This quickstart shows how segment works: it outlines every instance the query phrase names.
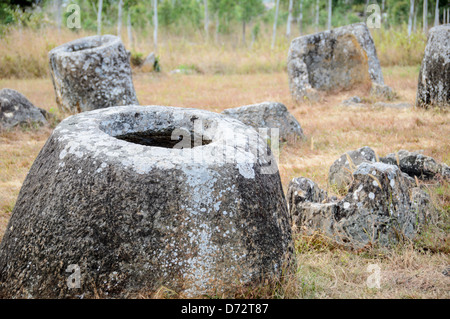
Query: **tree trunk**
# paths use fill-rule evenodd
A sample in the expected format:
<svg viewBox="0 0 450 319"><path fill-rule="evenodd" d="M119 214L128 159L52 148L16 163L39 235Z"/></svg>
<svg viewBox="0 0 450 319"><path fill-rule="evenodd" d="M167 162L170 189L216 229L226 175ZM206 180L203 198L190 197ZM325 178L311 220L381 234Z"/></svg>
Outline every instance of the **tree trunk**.
<svg viewBox="0 0 450 319"><path fill-rule="evenodd" d="M440 22L439 21L439 0L437 0L436 3L435 13L435 17L434 26L438 26Z"/></svg>
<svg viewBox="0 0 450 319"><path fill-rule="evenodd" d="M428 32L428 15L427 17L428 11L428 0L424 0L423 9L423 32L426 33Z"/></svg>
<svg viewBox="0 0 450 319"><path fill-rule="evenodd" d="M408 24L408 39L411 35L413 24L414 6L414 4L415 0L410 0L410 8Z"/></svg>
<svg viewBox="0 0 450 319"><path fill-rule="evenodd" d="M102 16L103 0L99 0L98 3L97 20L97 34L100 35L101 35L102 20Z"/></svg>
<svg viewBox="0 0 450 319"><path fill-rule="evenodd" d="M129 46L132 50L134 47L133 36L132 32L131 15L131 11L132 10L128 9L127 16L127 30L128 36Z"/></svg>
<svg viewBox="0 0 450 319"><path fill-rule="evenodd" d="M413 30L414 33L418 32L417 31L417 19L418 9L419 5L417 5L416 7L415 5L414 14Z"/></svg>
<svg viewBox="0 0 450 319"><path fill-rule="evenodd" d="M254 26L251 32L251 44L250 48L253 49L254 44L256 40L256 33L255 28Z"/></svg>
<svg viewBox="0 0 450 319"><path fill-rule="evenodd" d="M332 26L332 0L329 0L328 3L328 30L331 30Z"/></svg>
<svg viewBox="0 0 450 319"><path fill-rule="evenodd" d="M246 44L246 23L245 21L246 20L242 21L242 42L245 47Z"/></svg>
<svg viewBox="0 0 450 319"><path fill-rule="evenodd" d="M215 35L215 39L216 45L219 41L219 33L220 27L219 12L216 12L216 26Z"/></svg>
<svg viewBox="0 0 450 319"><path fill-rule="evenodd" d="M370 4L370 0L366 0L365 6L364 9L364 15L362 16L366 17L367 15L367 11L366 11L369 4Z"/></svg>
<svg viewBox="0 0 450 319"><path fill-rule="evenodd" d="M59 33L61 33L62 19L62 5L61 0L56 0L54 1L55 9L55 13L56 17L55 18L57 26L58 32Z"/></svg>
<svg viewBox="0 0 450 319"><path fill-rule="evenodd" d="M204 0L204 28L206 36L207 38L209 35L209 24L208 7L208 0Z"/></svg>
<svg viewBox="0 0 450 319"><path fill-rule="evenodd" d="M299 24L299 30L301 36L303 32L302 26L303 22L303 0L300 0L300 10L298 22Z"/></svg>
<svg viewBox="0 0 450 319"><path fill-rule="evenodd" d="M274 21L273 32L271 48L274 49L276 40L277 22L278 18L279 8L280 0L276 0L276 4L275 17Z"/></svg>
<svg viewBox="0 0 450 319"><path fill-rule="evenodd" d="M287 23L286 36L289 40L291 33L291 28L292 18L293 4L293 0L289 0L289 11Z"/></svg>
<svg viewBox="0 0 450 319"><path fill-rule="evenodd" d="M319 30L319 0L316 0L316 11L315 28L316 32L320 31Z"/></svg>
<svg viewBox="0 0 450 319"><path fill-rule="evenodd" d="M122 14L123 0L119 0L118 9L118 19L117 34L120 38L121 37L122 21Z"/></svg>
<svg viewBox="0 0 450 319"><path fill-rule="evenodd" d="M158 45L158 19L157 4L157 0L153 0L153 9L154 13L153 17L154 29L153 35L154 47L155 52L157 51Z"/></svg>

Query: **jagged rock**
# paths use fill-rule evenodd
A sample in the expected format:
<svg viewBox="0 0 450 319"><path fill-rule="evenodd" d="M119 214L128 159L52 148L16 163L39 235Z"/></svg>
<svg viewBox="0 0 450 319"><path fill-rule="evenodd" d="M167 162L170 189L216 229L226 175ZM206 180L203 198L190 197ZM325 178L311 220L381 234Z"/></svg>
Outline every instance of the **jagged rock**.
<svg viewBox="0 0 450 319"><path fill-rule="evenodd" d="M130 61L130 56L119 37L108 35L92 36L76 40L57 47L49 52L50 68L58 107L64 111L75 113L114 106L123 105L137 105L138 103L132 80Z"/></svg>
<svg viewBox="0 0 450 319"><path fill-rule="evenodd" d="M412 177L416 176L420 179L431 179L438 175L448 178L450 177L450 169L447 165L443 163L439 163L433 158L422 154L418 152L410 152L406 150L401 150L398 152L389 154L385 157L380 158L380 161L388 164L395 165L399 166L400 170L405 173Z"/></svg>
<svg viewBox="0 0 450 319"><path fill-rule="evenodd" d="M248 125L256 129L257 131L261 128L279 128L279 136L282 141L295 141L305 139L305 136L299 123L292 114L290 114L285 105L277 102L265 102L260 104L250 105L234 108L226 109L221 113L239 120Z"/></svg>
<svg viewBox="0 0 450 319"><path fill-rule="evenodd" d="M327 192L323 190L313 181L307 178L301 177L295 178L289 183L288 190L287 196L288 206L289 210L293 209L298 203L311 202L320 203L327 200L328 196Z"/></svg>
<svg viewBox="0 0 450 319"><path fill-rule="evenodd" d="M337 202L323 203L299 202L289 211L298 229L309 232L318 231L322 232L339 243L356 247L362 247L371 243L377 243L384 246L392 244L406 238L413 239L424 224L434 220L435 210L427 193L415 186L413 181L396 166L379 162L373 163L364 162L357 167L353 174L353 181L345 198Z"/></svg>
<svg viewBox="0 0 450 319"><path fill-rule="evenodd" d="M359 23L296 38L292 41L289 52L288 61L288 69L290 90L295 100L300 102L307 98L316 98L318 91L333 91L350 88L363 83L370 83L384 85L383 77L373 40L367 27L364 23Z"/></svg>
<svg viewBox="0 0 450 319"><path fill-rule="evenodd" d="M429 30L428 40L419 76L416 104L419 107L427 108L435 106L440 107L450 107L450 25L440 25Z"/></svg>
<svg viewBox="0 0 450 319"><path fill-rule="evenodd" d="M0 90L0 129L9 129L18 125L31 125L33 124L44 125L48 124L46 116L48 116L46 111L36 107L22 94L14 90L5 88L5 89Z"/></svg>
<svg viewBox="0 0 450 319"><path fill-rule="evenodd" d="M58 125L35 161L22 187L0 247L0 298L65 298L80 297L91 298L95 296L125 298L134 294L154 291L163 285L188 296L234 292L237 285L250 285L272 276L279 276L293 252L290 217L288 213L276 162L268 152L266 141L251 128L232 118L203 110L156 106L121 106L81 113L66 119ZM69 289L67 282L73 274L67 271L70 264L79 266L80 288Z"/></svg>
<svg viewBox="0 0 450 319"><path fill-rule="evenodd" d="M367 146L366 146L356 150L349 151L340 156L331 166L329 172L329 184L337 188L337 190L344 190L348 188L352 181L352 173L356 168L360 164L364 162L376 162L376 155L374 150ZM349 162L348 157L351 161Z"/></svg>

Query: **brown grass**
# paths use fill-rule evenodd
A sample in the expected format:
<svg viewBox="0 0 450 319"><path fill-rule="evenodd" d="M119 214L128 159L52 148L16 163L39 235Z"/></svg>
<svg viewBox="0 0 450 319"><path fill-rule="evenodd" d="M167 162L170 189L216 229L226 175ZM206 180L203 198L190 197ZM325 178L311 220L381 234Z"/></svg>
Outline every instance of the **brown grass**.
<svg viewBox="0 0 450 319"><path fill-rule="evenodd" d="M219 112L226 108L267 101L278 101L284 103L301 124L308 140L298 145L283 145L279 165L284 190L293 177L305 176L318 182L321 187L327 188L328 170L333 161L346 151L368 145L380 156L403 149L420 150L440 161L450 164L450 113L437 110L400 110L365 108L348 108L339 106L341 101L354 95L367 99L367 88L343 92L325 96L321 102L309 105L294 105L289 93L286 72L269 73L216 75L212 74L172 75L164 72L158 75L141 73L134 76L134 82L141 105L154 104L198 108ZM450 279L441 273L450 264L448 246L448 222L435 231L431 230L418 244L405 245L392 251L370 250L353 252L328 244L325 240L297 237L298 270L274 290L260 292L258 296L284 298L449 298ZM50 134L50 128L24 130L18 129L0 134L0 239L4 231L21 185L34 159ZM0 88L6 87L18 90L27 96L34 104L63 117L56 109L51 81L47 78L30 80L0 80ZM386 82L398 92L400 101L414 103L419 67L391 67L384 69ZM443 215L448 216L450 204L450 187L445 184L429 185L435 202L444 209ZM374 263L380 264L382 274L382 289L368 289L365 284L368 275L367 266ZM171 297L172 293L162 289L156 297Z"/></svg>
<svg viewBox="0 0 450 319"><path fill-rule="evenodd" d="M287 54L290 43L286 38L281 38L274 50L270 50L270 38L261 37L261 41L256 42L253 46L240 44L239 40L231 36L224 37L218 44L212 40L206 41L199 35L194 35L188 38L182 36L170 35L162 33L156 54L163 71L168 72L177 69L182 69L188 72L203 74L242 74L279 72L285 70ZM77 33L66 30L62 30L61 34L52 29L44 28L40 30L25 29L21 30L13 29L4 37L0 39L0 78L22 78L47 77L49 73L48 52L52 49L67 42L86 36L95 35L95 33L83 31ZM131 51L133 57L138 56L143 59L154 50L151 38L142 34L135 34L134 44L130 44L125 33L122 38L127 50ZM144 71L136 66L135 72Z"/></svg>
<svg viewBox="0 0 450 319"><path fill-rule="evenodd" d="M284 36L282 28L279 29L275 48L270 50L272 29L270 25L264 25L259 39L252 44L249 38L244 45L239 32L220 36L217 42L213 38L206 40L201 32L192 32L188 34L172 32L164 29L160 31L157 54L162 70L168 72L178 68L187 72L205 74L248 74L282 72L286 69L287 54L290 44L290 40ZM75 39L96 34L83 30L76 32L64 29L59 33L51 28L43 27L38 30L28 28L20 29L11 29L0 41L0 78L22 78L45 77L49 75L48 58L48 52L55 47ZM420 65L426 43L426 36L419 32L412 35L410 41L406 35L406 29L397 28L386 30L371 30L375 42L380 63L384 66L400 66ZM121 35L126 48L132 52L132 56L139 56L141 60L154 51L152 37L148 32L135 32L133 44L128 39L125 29ZM293 38L299 36L298 30L293 28ZM106 33L115 34L115 29L108 29ZM312 28L308 28L307 32L313 33ZM134 71L142 71L139 67Z"/></svg>

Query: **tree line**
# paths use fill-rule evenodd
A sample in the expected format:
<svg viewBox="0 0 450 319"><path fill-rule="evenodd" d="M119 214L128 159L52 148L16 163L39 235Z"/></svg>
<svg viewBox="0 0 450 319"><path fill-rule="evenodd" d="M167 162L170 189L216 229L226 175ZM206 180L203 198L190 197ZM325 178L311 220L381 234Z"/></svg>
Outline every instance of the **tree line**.
<svg viewBox="0 0 450 319"><path fill-rule="evenodd" d="M158 30L162 28L174 33L200 32L207 38L214 38L217 42L220 34L240 33L241 40L245 44L249 41L254 42L260 34L262 26L272 26L272 47L275 42L278 29L284 26L286 37L291 37L293 28L298 28L298 33L302 34L308 29L314 31L364 21L372 14L367 10L371 4L377 3L383 26L387 28L402 25L406 25L409 35L421 28L425 32L431 26L446 22L450 19L449 0L383 0L379 1L369 0L3 0L0 4L0 22L1 26L28 26L40 28L44 25L52 25L59 29L66 27L67 21L75 12L66 10L72 3L80 8L80 27L86 30L96 30L98 34L113 30L121 36L124 24L130 40L133 35L132 29L152 30L154 46L158 45Z"/></svg>

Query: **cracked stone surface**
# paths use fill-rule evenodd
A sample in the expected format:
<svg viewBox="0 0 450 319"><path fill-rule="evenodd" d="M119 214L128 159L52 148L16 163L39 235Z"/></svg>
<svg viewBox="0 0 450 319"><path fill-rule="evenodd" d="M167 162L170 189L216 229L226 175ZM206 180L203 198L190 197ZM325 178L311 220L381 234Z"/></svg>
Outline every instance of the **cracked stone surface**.
<svg viewBox="0 0 450 319"><path fill-rule="evenodd" d="M308 202L320 203L328 199L328 195L326 191L322 190L315 182L307 178L300 177L292 179L288 187L287 199L288 203L288 208L290 209L294 208L297 204L301 203Z"/></svg>
<svg viewBox="0 0 450 319"><path fill-rule="evenodd" d="M356 150L349 151L340 156L330 167L328 180L330 185L337 188L337 190L344 190L348 188L352 181L352 171L360 164L364 162L376 162L376 157L375 152L371 147L365 146ZM350 158L350 161L347 159Z"/></svg>
<svg viewBox="0 0 450 319"><path fill-rule="evenodd" d="M235 118L257 130L261 128L279 128L279 136L281 141L294 141L302 140L306 138L301 127L299 122L295 118L288 110L284 104L275 102L266 102L258 104L244 106L240 107L227 109L221 113Z"/></svg>
<svg viewBox="0 0 450 319"><path fill-rule="evenodd" d="M442 163L438 163L434 158L424 155L419 152L412 152L405 150L401 150L396 153L389 154L385 157L380 158L380 161L389 164L399 166L402 172L407 174L412 177L416 176L420 179L432 179L439 175L445 178L450 178L450 168L446 164Z"/></svg>
<svg viewBox="0 0 450 319"><path fill-rule="evenodd" d="M429 30L428 40L419 75L417 97L416 102L416 106L424 108L435 107L441 107L446 108L450 107L450 25L440 25Z"/></svg>
<svg viewBox="0 0 450 319"><path fill-rule="evenodd" d="M262 278L279 275L292 254L291 222L281 184L278 168L263 139L251 128L232 118L202 110L154 106L122 106L86 112L67 118L58 125L36 159L22 187L0 247L0 298L91 298L96 296L125 298L136 292L154 291L162 285L190 296L232 292L236 285L257 283ZM81 288L68 289L68 266L76 264L80 267ZM249 151L249 142L258 152Z"/></svg>
<svg viewBox="0 0 450 319"><path fill-rule="evenodd" d="M45 110L35 107L24 95L14 90L5 88L5 89L0 90L0 129L9 129L18 125L31 125L33 124L44 125L48 124L46 117L47 113Z"/></svg>
<svg viewBox="0 0 450 319"><path fill-rule="evenodd" d="M362 162L353 173L353 180L348 193L344 198L338 201L329 201L324 203L299 201L289 209L294 223L299 229L308 232L320 231L340 244L356 247L362 247L371 243L376 243L386 246L396 243L402 239L413 239L423 225L434 220L436 213L429 196L425 191L415 185L413 180L396 166L378 162L374 163Z"/></svg>
<svg viewBox="0 0 450 319"><path fill-rule="evenodd" d="M300 102L307 98L316 99L318 91L334 91L351 88L364 83L384 85L384 80L374 44L368 28L364 22L350 25L309 35L302 36L293 40L289 49L288 66L289 82L291 93L295 100Z"/></svg>
<svg viewBox="0 0 450 319"><path fill-rule="evenodd" d="M133 83L130 62L130 56L119 37L108 35L101 36L90 36L67 43L49 51L49 60L52 79L56 96L57 105L61 110L71 113L76 113L114 106L131 105L139 105Z"/></svg>

